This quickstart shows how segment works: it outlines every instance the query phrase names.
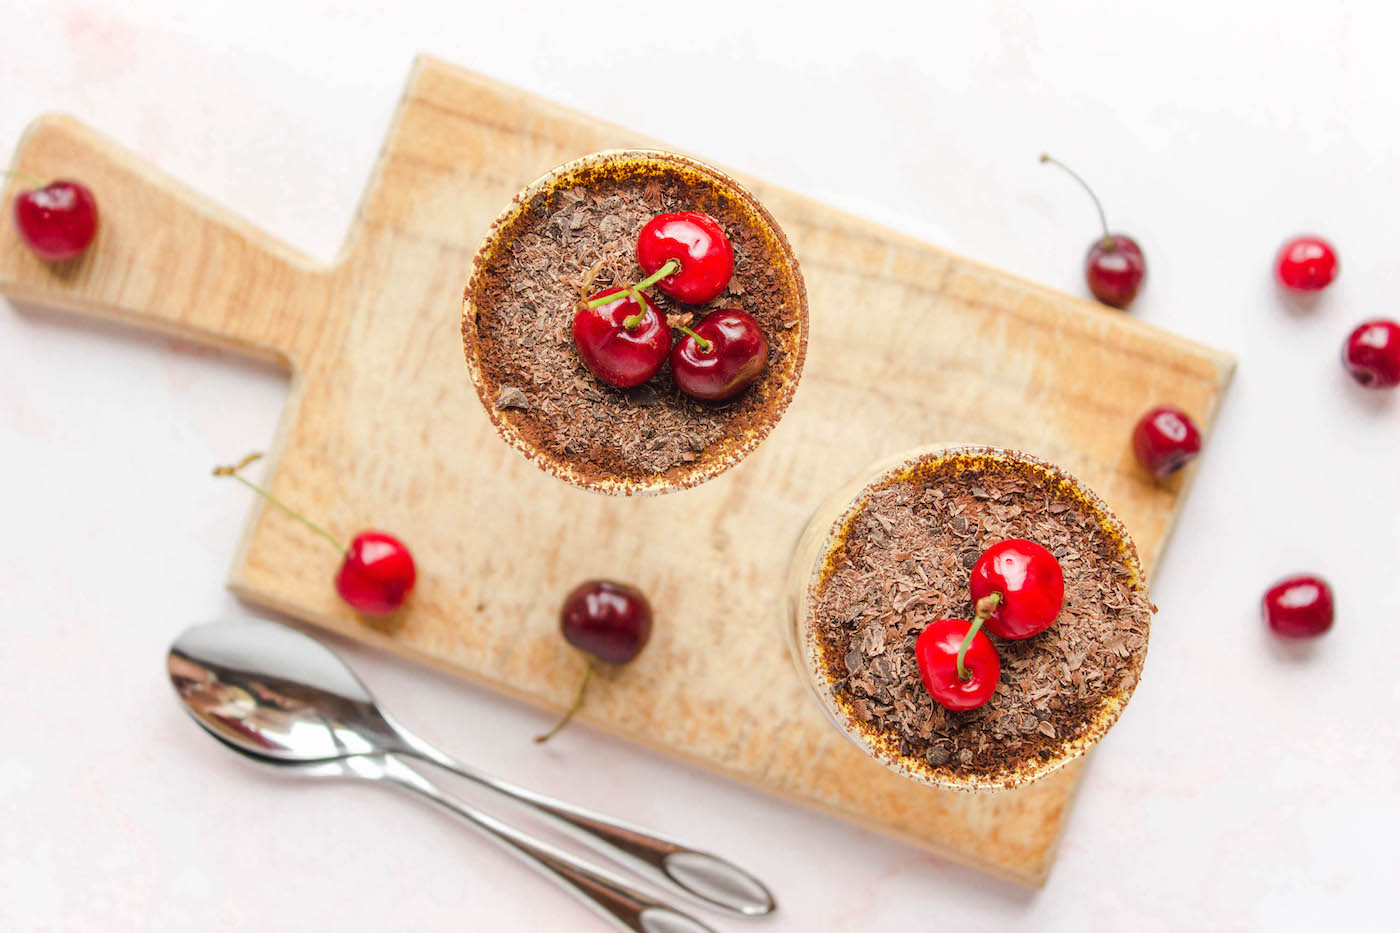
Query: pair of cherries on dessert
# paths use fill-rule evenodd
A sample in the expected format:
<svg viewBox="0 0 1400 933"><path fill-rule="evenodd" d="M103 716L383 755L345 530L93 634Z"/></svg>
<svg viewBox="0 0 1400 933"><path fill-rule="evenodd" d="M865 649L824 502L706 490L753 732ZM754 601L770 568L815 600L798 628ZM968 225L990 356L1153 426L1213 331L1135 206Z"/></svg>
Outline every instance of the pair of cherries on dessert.
<svg viewBox="0 0 1400 933"><path fill-rule="evenodd" d="M619 388L632 388L649 381L669 358L673 381L684 394L704 401L727 401L740 393L758 378L768 363L768 342L754 317L741 309L727 308L709 313L692 329L679 321L670 321L646 298L645 289L653 286L673 299L690 305L705 305L719 297L733 275L734 255L731 243L718 222L706 214L692 211L657 215L644 226L637 239L636 260L647 276L637 283L613 286L586 297L573 320L572 337L584 364L599 380ZM672 346L671 327L684 333Z"/></svg>
<svg viewBox="0 0 1400 933"><path fill-rule="evenodd" d="M1001 664L997 650L982 628L1004 639L1026 639L1043 632L1054 623L1063 605L1064 583L1062 570L1056 558L1044 547L1027 539L1008 539L989 547L973 565L969 586L975 607L973 619L940 619L929 624L915 642L915 658L922 681L935 701L953 711L975 710L989 701L999 681Z"/></svg>

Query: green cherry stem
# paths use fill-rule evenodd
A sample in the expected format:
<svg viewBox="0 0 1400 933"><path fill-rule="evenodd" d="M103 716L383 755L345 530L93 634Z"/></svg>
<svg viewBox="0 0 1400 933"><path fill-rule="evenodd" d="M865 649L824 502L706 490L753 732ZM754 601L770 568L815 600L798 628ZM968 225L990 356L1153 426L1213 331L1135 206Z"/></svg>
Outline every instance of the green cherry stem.
<svg viewBox="0 0 1400 933"><path fill-rule="evenodd" d="M1094 191L1083 178L1063 163L1047 154L1042 154L1039 161L1043 163L1050 163L1060 168L1072 177L1090 196L1097 210L1103 231L1104 237L1104 248L1111 250L1114 244L1113 238L1110 234L1106 221L1106 216L1101 204Z"/></svg>
<svg viewBox="0 0 1400 933"><path fill-rule="evenodd" d="M567 725L582 706L586 690L592 676L596 661L591 655L588 659L584 676L571 704L562 717L548 732L536 736L534 742L539 743L546 742L560 731Z"/></svg>
<svg viewBox="0 0 1400 933"><path fill-rule="evenodd" d="M642 323L648 310L648 305L644 296L634 285L629 291L630 297L639 305L640 309L636 314L630 316L623 321L624 328L629 332L633 331Z"/></svg>
<svg viewBox="0 0 1400 933"><path fill-rule="evenodd" d="M670 259L653 273L636 284L634 288L638 290L650 287L662 279L680 271L680 263L674 259Z"/></svg>
<svg viewBox="0 0 1400 933"><path fill-rule="evenodd" d="M37 176L31 175L27 173L10 170L0 170L0 176L18 179L23 183L30 183L40 188L45 187L46 183Z"/></svg>
<svg viewBox="0 0 1400 933"><path fill-rule="evenodd" d="M651 275L633 285L624 286L618 291L589 300L585 302L585 307L592 308L613 302L626 293L636 294L642 290L650 287L662 279L679 271L681 266L678 261L671 259Z"/></svg>
<svg viewBox="0 0 1400 933"><path fill-rule="evenodd" d="M980 630L985 622L1000 604L1003 596L999 593L992 593L976 602L974 619L959 649L957 657L957 671L960 680L967 681L971 678L971 674L966 668L964 663L966 654L970 647L976 635Z"/></svg>
<svg viewBox="0 0 1400 933"><path fill-rule="evenodd" d="M589 308L596 308L623 299L631 297L633 293L631 286L625 286L613 291L584 302L584 307Z"/></svg>
<svg viewBox="0 0 1400 933"><path fill-rule="evenodd" d="M709 353L712 348L712 342L698 335L695 331L682 324L673 324L672 326L694 339L703 353Z"/></svg>
<svg viewBox="0 0 1400 933"><path fill-rule="evenodd" d="M235 479L284 512L327 540L343 555L347 549L327 531L244 477L238 472L261 457L261 453L252 453L235 465L214 467L213 476L226 476Z"/></svg>

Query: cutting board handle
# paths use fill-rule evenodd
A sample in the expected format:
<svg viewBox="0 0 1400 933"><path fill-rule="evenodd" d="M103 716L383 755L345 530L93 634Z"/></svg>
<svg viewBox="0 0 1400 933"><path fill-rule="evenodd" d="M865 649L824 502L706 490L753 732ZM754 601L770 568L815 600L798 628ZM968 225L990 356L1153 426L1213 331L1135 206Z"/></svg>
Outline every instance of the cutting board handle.
<svg viewBox="0 0 1400 933"><path fill-rule="evenodd" d="M29 125L18 146L5 192L5 217L0 220L0 291L12 299L113 318L295 367L319 329L319 319L299 313L299 309L325 307L324 297L316 294L329 280L324 268L139 160L136 156L64 115L44 115ZM97 240L83 257L56 265L39 260L20 240L9 207L18 191L32 184L31 179L71 178L90 186L99 205L100 224Z"/></svg>

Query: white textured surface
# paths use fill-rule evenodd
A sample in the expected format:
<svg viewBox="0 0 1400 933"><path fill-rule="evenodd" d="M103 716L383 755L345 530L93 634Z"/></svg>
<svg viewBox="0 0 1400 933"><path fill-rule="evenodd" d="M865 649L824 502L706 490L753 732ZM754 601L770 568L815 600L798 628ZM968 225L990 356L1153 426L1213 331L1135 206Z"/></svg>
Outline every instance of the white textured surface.
<svg viewBox="0 0 1400 933"><path fill-rule="evenodd" d="M782 913L753 930L1271 930L1388 927L1400 834L1400 747L1394 723L1400 643L1400 401L1353 390L1335 360L1343 335L1364 316L1399 315L1400 271L1389 214L1400 201L1397 10L1384 3L1076 2L867 5L710 0L703 4L223 3L0 0L0 149L41 109L66 109L294 245L328 259L345 231L415 50L436 54L1038 280L1075 292L1094 216L1070 181L1034 161L1044 147L1095 182L1115 224L1142 242L1150 280L1133 314L1238 353L1241 366L1153 593L1161 606L1143 686L1091 766L1048 889L1033 895L576 728L546 750L529 743L543 719L504 700L353 647L340 646L399 717L448 749L501 773L738 856L775 887ZM0 564L7 619L0 627L0 930L115 930L256 929L603 930L557 892L465 830L412 803L367 788L286 784L245 767L196 732L174 705L161 668L165 645L186 623L243 611L220 588L249 499L206 471L270 439L286 388L281 375L191 347L30 308L0 310L0 470L6 491ZM1276 576L1303 567L1331 577L1341 606L1337 629L1311 651L1286 652L1262 633L1256 598ZM1311 312L1289 311L1271 286L1270 257L1284 235L1315 228L1339 245L1343 276Z"/></svg>

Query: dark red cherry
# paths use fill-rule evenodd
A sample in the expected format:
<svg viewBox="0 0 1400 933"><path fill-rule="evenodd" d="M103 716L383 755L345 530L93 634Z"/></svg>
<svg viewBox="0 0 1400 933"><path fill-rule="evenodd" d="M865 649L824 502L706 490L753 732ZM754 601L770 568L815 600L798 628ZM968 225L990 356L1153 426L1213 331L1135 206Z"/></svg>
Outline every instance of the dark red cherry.
<svg viewBox="0 0 1400 933"><path fill-rule="evenodd" d="M686 304L706 304L722 294L733 275L734 257L731 242L716 220L705 214L697 212L659 214L644 226L638 237L636 255L638 263L649 277L671 260L679 265L678 270L659 280L655 285L665 294Z"/></svg>
<svg viewBox="0 0 1400 933"><path fill-rule="evenodd" d="M1352 331L1343 347L1343 363L1349 373L1360 385L1370 388L1393 388L1400 384L1400 324L1390 320L1374 319L1363 323Z"/></svg>
<svg viewBox="0 0 1400 933"><path fill-rule="evenodd" d="M1323 238L1309 235L1296 237L1283 244L1276 258L1276 273L1280 283L1291 290L1308 292L1322 290L1335 279L1339 270L1339 262L1335 249Z"/></svg>
<svg viewBox="0 0 1400 933"><path fill-rule="evenodd" d="M1119 309L1126 309L1135 298L1145 278L1146 270L1145 256L1136 241L1123 233L1110 233L1101 203L1092 189L1083 178L1059 161L1043 154L1039 161L1056 165L1072 177L1089 195L1097 211L1103 232L1091 245L1087 253L1084 266L1085 278L1091 292L1100 302Z"/></svg>
<svg viewBox="0 0 1400 933"><path fill-rule="evenodd" d="M1055 557L1039 543L1023 539L1009 539L990 546L973 565L969 585L974 603L997 593L1000 598L985 621L986 629L1002 638L1015 639L1028 638L1045 630L1055 621L1063 605L1064 583L1061 568Z"/></svg>
<svg viewBox="0 0 1400 933"><path fill-rule="evenodd" d="M1311 575L1299 575L1282 580L1269 589L1263 597L1262 608L1266 623L1276 635L1291 638L1306 638L1320 635L1331 629L1334 619L1334 601L1330 586L1319 577Z"/></svg>
<svg viewBox="0 0 1400 933"><path fill-rule="evenodd" d="M15 222L24 241L40 257L49 261L61 261L73 258L84 252L94 239L98 228L98 212L95 198L87 187L75 181L56 180L41 188L23 191L16 198L14 204Z"/></svg>
<svg viewBox="0 0 1400 933"><path fill-rule="evenodd" d="M582 307L575 315L572 331L574 342L586 367L603 382L622 388L637 386L647 381L660 369L670 348L670 332L665 320L643 294L615 287L590 296L584 304L615 295L615 300L592 307Z"/></svg>
<svg viewBox="0 0 1400 933"><path fill-rule="evenodd" d="M974 634L963 659L965 679L958 672L958 654L973 623L962 619L941 619L930 623L917 638L915 645L915 658L922 682L935 701L951 710L962 711L974 709L985 704L995 691L1000 676L1000 661L998 652L988 637L980 630Z"/></svg>
<svg viewBox="0 0 1400 933"><path fill-rule="evenodd" d="M678 340L670 354L672 376L678 388L691 397L708 401L724 401L738 395L761 375L768 362L768 343L753 315L737 309L723 309L710 314Z"/></svg>
<svg viewBox="0 0 1400 933"><path fill-rule="evenodd" d="M1095 240L1088 251L1085 263L1085 277L1091 291L1100 302L1124 310L1133 302L1144 280L1146 271L1145 257L1137 243L1125 234L1113 233Z"/></svg>
<svg viewBox="0 0 1400 933"><path fill-rule="evenodd" d="M1150 410L1139 419L1132 434L1132 445L1138 462L1156 478L1163 479L1181 469L1198 455L1202 442L1200 431L1186 413L1172 406L1160 406Z"/></svg>
<svg viewBox="0 0 1400 933"><path fill-rule="evenodd" d="M347 550L335 579L336 591L349 606L366 615L383 615L395 612L404 604L416 581L416 568L410 552L400 540L387 533L371 530L356 534Z"/></svg>
<svg viewBox="0 0 1400 933"><path fill-rule="evenodd" d="M651 607L641 591L629 585L607 580L591 580L578 585L566 597L560 611L561 630L566 640L589 657L585 673L571 704L557 724L546 733L536 737L535 742L544 742L563 729L581 707L597 661L613 664L626 664L637 656L649 640L653 622Z"/></svg>
<svg viewBox="0 0 1400 933"><path fill-rule="evenodd" d="M568 594L561 609L561 628L565 639L576 648L601 660L613 664L626 664L637 656L649 640L653 621L651 607L643 594L634 586L607 580L593 580L581 584Z"/></svg>

